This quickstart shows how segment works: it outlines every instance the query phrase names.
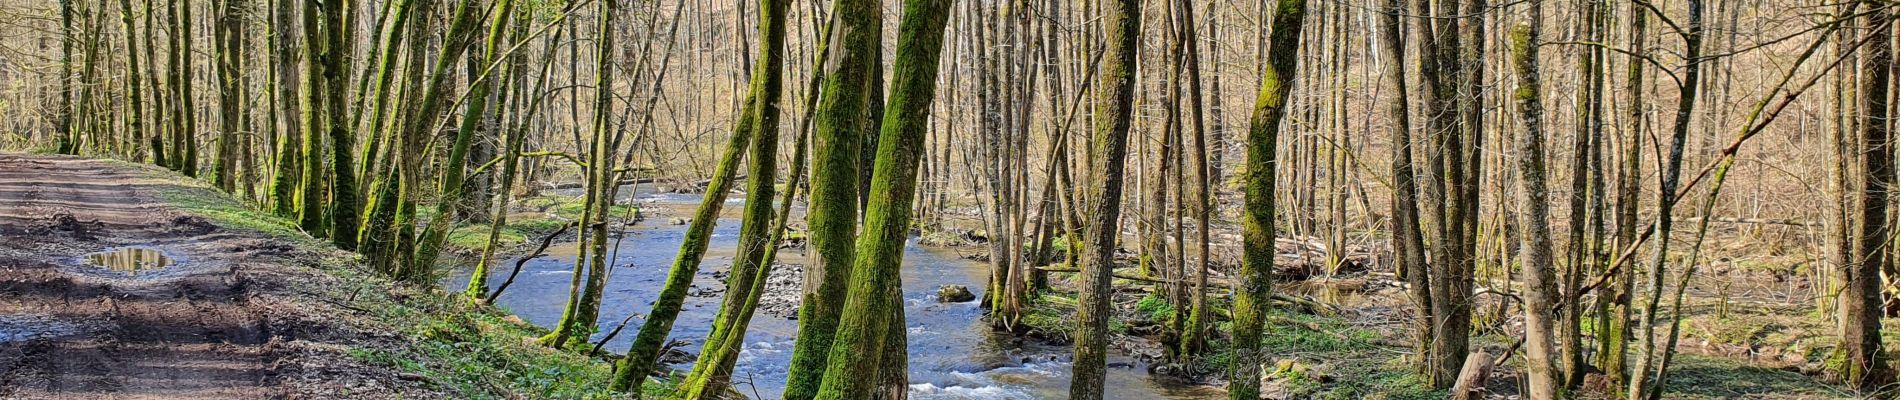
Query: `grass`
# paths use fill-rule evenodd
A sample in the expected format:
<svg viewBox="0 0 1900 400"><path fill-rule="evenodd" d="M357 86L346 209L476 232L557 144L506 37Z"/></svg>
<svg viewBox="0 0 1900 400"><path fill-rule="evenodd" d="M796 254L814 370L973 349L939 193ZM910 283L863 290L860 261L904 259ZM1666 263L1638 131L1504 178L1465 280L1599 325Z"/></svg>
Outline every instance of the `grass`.
<svg viewBox="0 0 1900 400"><path fill-rule="evenodd" d="M1753 399L1850 399L1858 397L1834 387L1822 384L1812 378L1799 373L1750 365L1738 360L1681 353L1672 360L1667 387L1667 398L1687 400L1748 398Z"/></svg>
<svg viewBox="0 0 1900 400"><path fill-rule="evenodd" d="M347 295L349 304L365 313L369 326L357 326L361 330L393 333L397 338L386 343L344 343L346 355L367 365L380 366L421 377L422 383L455 393L459 399L601 399L614 397L603 390L612 379L609 363L583 355L577 349L555 350L531 342L547 331L491 307L470 305L460 297L429 288L404 287L364 270L354 257L337 252L322 241L300 233L285 219L241 205L200 181L180 179L152 168L154 178L177 183L158 186L161 198L187 211L204 217L226 228L261 233L329 256L310 263L315 270L335 277L338 285L301 289L339 299ZM650 397L667 392L669 383L651 380L641 391Z"/></svg>
<svg viewBox="0 0 1900 400"><path fill-rule="evenodd" d="M1291 398L1340 399L1442 399L1447 393L1432 390L1400 357L1406 350L1382 344L1378 333L1357 327L1340 318L1301 314L1275 309L1267 313L1261 349L1271 367L1269 371ZM1234 359L1231 350L1224 351L1202 358L1200 367L1210 370L1226 370ZM1231 349L1229 343L1214 343L1216 349ZM1221 328L1231 328L1224 321Z"/></svg>

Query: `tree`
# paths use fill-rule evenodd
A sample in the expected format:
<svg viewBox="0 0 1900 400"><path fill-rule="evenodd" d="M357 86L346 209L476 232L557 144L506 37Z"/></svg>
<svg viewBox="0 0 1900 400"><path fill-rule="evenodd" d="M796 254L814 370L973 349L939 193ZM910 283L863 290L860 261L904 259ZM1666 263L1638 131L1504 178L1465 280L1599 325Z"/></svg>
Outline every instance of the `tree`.
<svg viewBox="0 0 1900 400"><path fill-rule="evenodd" d="M1261 86L1252 112L1246 147L1246 169L1244 173L1244 204L1242 214L1242 263L1234 299L1234 334L1235 360L1229 370L1229 399L1259 399L1259 372L1266 356L1259 351L1268 299L1272 290L1276 235L1274 223L1276 149L1282 121L1285 115L1288 95L1297 83L1298 48L1305 21L1306 4L1304 0L1278 0L1273 7L1272 30L1268 43L1268 63L1264 65Z"/></svg>
<svg viewBox="0 0 1900 400"><path fill-rule="evenodd" d="M271 60L270 73L273 77L270 88L271 101L275 108L271 114L273 143L276 154L270 192L273 213L282 217L293 217L296 213L296 190L300 185L302 157L297 144L301 137L300 129L302 125L294 103L286 99L299 98L300 75L294 72L298 51L295 46L301 35L289 34L297 20L295 9L287 4L296 0L269 0L272 11L271 30L269 35L271 47ZM153 145L154 162L165 165L161 142L155 133ZM162 104L163 96L155 96ZM150 24L148 12L148 29Z"/></svg>
<svg viewBox="0 0 1900 400"><path fill-rule="evenodd" d="M662 351L662 346L680 312L692 280L699 268L715 223L735 177L739 162L744 158L747 145L776 147L776 123L766 126L762 124L764 109L770 107L775 115L780 81L778 74L781 54L765 55L766 51L783 51L781 45L760 47L761 55L755 62L751 84L741 113L733 128L703 200L696 210L681 248L659 297L655 302L625 358L618 364L612 390L623 391L639 388ZM574 323L593 324L593 319L565 323L559 327L567 328ZM755 149L752 153L772 155L774 150ZM754 159L753 163L772 163L774 158ZM602 35L608 34L610 25L603 23L600 29ZM761 32L769 28L770 22L761 20ZM600 54L609 54L611 47L603 47ZM753 224L764 224L764 220L747 220ZM735 262L733 269L742 268L743 262ZM758 140L767 140L768 144L753 144ZM771 180L770 176L757 179ZM769 97L771 104L763 100ZM769 129L772 133L760 133Z"/></svg>
<svg viewBox="0 0 1900 400"><path fill-rule="evenodd" d="M297 191L296 214L300 229L313 236L326 238L324 214L326 165L323 160L324 153L322 147L325 121L323 114L327 80L323 79L324 58L338 43L330 43L324 24L327 20L343 17L340 12L330 13L325 3L338 3L315 0L304 0L301 15L301 29L303 33L302 62L299 95L299 110L302 135L300 147L302 174Z"/></svg>
<svg viewBox="0 0 1900 400"><path fill-rule="evenodd" d="M345 7L343 1L324 1L322 75L321 110L324 130L331 146L329 164L330 188L328 216L331 243L344 250L354 250L357 246L356 228L359 220L360 202L358 198L357 178L350 148L355 140L353 121L346 116L348 111L346 102L349 78L348 61L354 53L353 7ZM306 43L316 43L314 37Z"/></svg>
<svg viewBox="0 0 1900 400"><path fill-rule="evenodd" d="M1539 30L1542 22L1542 2L1533 0L1527 21L1519 24L1511 32L1512 67L1518 79L1514 95L1520 128L1517 156L1520 175L1518 182L1519 228L1524 230L1517 248L1523 265L1526 360L1529 384L1525 393L1528 398L1559 400L1564 380L1558 374L1553 358L1557 352L1553 338L1553 310L1557 304L1552 252L1550 240L1548 188L1546 181L1542 85L1538 65Z"/></svg>
<svg viewBox="0 0 1900 400"><path fill-rule="evenodd" d="M728 302L723 303L712 333L704 343L702 353L686 383L685 393L689 396L710 396L728 385L752 317L767 289L765 285L774 265L779 247L791 215L791 208L808 161L809 131L823 76L820 72L829 52L828 41L820 33L813 58L812 73L805 86L804 112L795 126L799 130L794 143L794 154L789 176L769 236L763 246L765 253L751 268L756 269L747 283L732 278L727 291ZM777 13L784 5L762 5L761 12L770 9ZM820 31L828 32L831 24L828 20Z"/></svg>
<svg viewBox="0 0 1900 400"><path fill-rule="evenodd" d="M220 127L217 145L218 153L213 173L216 186L225 191L235 193L239 160L239 137L247 112L242 109L247 90L242 77L245 57L244 48L248 30L244 21L245 3L241 0L221 0L217 17L218 23L214 30L218 49L216 67L219 84L219 107Z"/></svg>
<svg viewBox="0 0 1900 400"><path fill-rule="evenodd" d="M1632 2L1629 6L1631 16L1627 24L1630 34L1625 89L1629 96L1624 114L1621 162L1617 169L1617 185L1614 224L1613 248L1629 248L1637 245L1638 227L1637 219L1641 203L1643 144L1645 140L1647 105L1645 79L1648 55L1647 23L1648 15L1639 4ZM1610 274L1606 292L1598 297L1596 326L1604 327L1599 339L1601 349L1597 364L1611 381L1623 385L1628 385L1628 353L1633 310L1631 300L1634 296L1635 268L1623 268Z"/></svg>
<svg viewBox="0 0 1900 400"><path fill-rule="evenodd" d="M60 31L61 54L60 58L58 100L56 108L55 127L56 151L61 154L78 154L78 134L73 122L75 111L71 109L75 106L73 88L74 73L73 68L73 54L78 46L78 36L73 27L75 10L74 0L61 0L59 4L61 24Z"/></svg>
<svg viewBox="0 0 1900 400"><path fill-rule="evenodd" d="M124 122L130 136L129 144L131 156L134 161L145 161L145 152L138 150L142 146L146 146L145 141L148 134L144 119L144 68L140 62L140 52L132 49L138 45L138 30L133 16L135 12L130 0L119 0L121 14L120 19L126 38L126 58L125 77L128 87L128 101L125 106L126 113ZM158 151L157 147L153 146L150 151Z"/></svg>
<svg viewBox="0 0 1900 400"><path fill-rule="evenodd" d="M514 0L498 0L492 7L488 24L489 33L484 45L480 64L484 67L480 75L471 78L471 86L465 97L465 108L449 150L439 183L436 216L427 226L419 239L415 262L421 265L433 265L449 232L454 224L449 220L464 203L466 178L469 150L476 132L487 117L489 92L494 83L508 77L491 73L501 60L500 48L507 32L509 18L513 15ZM595 128L599 136L604 136L612 122L610 117L612 73L602 69L597 92ZM336 170L339 180L337 194L354 193L355 189L342 187L342 178L350 175L349 168L339 166ZM589 160L602 161L613 159L613 150L610 145L605 152L597 152ZM335 154L347 154L347 132ZM589 174L611 174L610 172L588 169ZM611 163L607 165L598 168L611 169ZM355 204L349 204L353 214ZM591 225L583 228L593 229Z"/></svg>
<svg viewBox="0 0 1900 400"><path fill-rule="evenodd" d="M1120 0L1104 4L1107 8L1101 27L1106 36L1103 62L1101 66L1102 86L1096 92L1096 123L1089 162L1088 207L1080 265L1082 270L1078 302L1074 368L1070 396L1074 400L1102 400L1105 383L1111 283L1121 208L1123 168L1127 150L1127 136L1130 128L1139 38L1141 31L1140 2L1136 0ZM1301 0L1283 0L1301 4Z"/></svg>
<svg viewBox="0 0 1900 400"><path fill-rule="evenodd" d="M809 400L817 396L824 382L837 333L843 313L856 258L854 240L858 237L859 171L862 138L863 118L867 114L871 65L876 62L881 18L876 2L867 0L839 0L831 14L835 24L826 40L829 46L838 46L822 72L824 81L815 113L808 215L811 248L817 256L805 273L816 276L817 287L804 292L798 316L799 326L784 396L785 400Z"/></svg>
<svg viewBox="0 0 1900 400"><path fill-rule="evenodd" d="M1427 269L1433 341L1422 359L1425 377L1435 388L1449 388L1466 359L1471 325L1473 275L1476 262L1478 181L1482 171L1480 161L1481 128L1476 114L1481 70L1482 52L1473 49L1479 45L1466 43L1468 36L1481 38L1480 18L1449 18L1457 14L1480 15L1481 6L1478 1L1450 1L1432 2L1414 0L1411 8L1429 16L1418 23L1419 76L1424 90L1418 93L1425 121L1426 151L1425 190L1422 194L1424 226L1430 226L1430 264Z"/></svg>
<svg viewBox="0 0 1900 400"><path fill-rule="evenodd" d="M1393 194L1390 206L1393 224L1391 233L1398 273L1408 284L1408 293L1419 316L1413 326L1415 347L1419 354L1429 354L1435 335L1431 288L1420 223L1418 204L1417 176L1412 157L1411 121L1407 94L1409 90L1404 63L1406 53L1403 46L1400 17L1404 11L1403 0L1385 0L1379 18L1379 49L1386 62L1381 66L1385 89L1395 94L1384 98L1385 113L1392 122L1389 126L1392 154L1390 169L1393 179Z"/></svg>
<svg viewBox="0 0 1900 400"><path fill-rule="evenodd" d="M1845 281L1839 300L1841 339L1837 372L1843 381L1856 388L1872 393L1891 391L1895 373L1886 357L1886 350L1882 342L1882 275L1892 260L1892 229L1888 218L1889 190L1895 186L1894 145L1891 131L1888 98L1893 79L1890 65L1893 61L1892 35L1895 17L1889 6L1878 5L1865 17L1866 39L1860 58L1862 67L1858 87L1860 118L1857 148L1861 151L1860 168L1852 201L1858 206L1852 216L1856 229L1844 246L1851 246L1850 255L1839 274Z"/></svg>
<svg viewBox="0 0 1900 400"><path fill-rule="evenodd" d="M194 135L196 130L194 98L192 87L191 31L190 24L193 20L190 16L191 3L180 1L171 3L168 21L171 28L170 43L170 60L166 84L171 90L170 130L172 155L169 167L188 176L196 176L197 153Z"/></svg>
<svg viewBox="0 0 1900 400"><path fill-rule="evenodd" d="M1632 400L1649 400L1651 395L1659 396L1661 390L1651 378L1660 376L1651 372L1657 357L1655 328L1668 258L1676 193L1681 183L1681 167L1684 143L1692 122L1701 76L1703 29L1703 0L1687 0L1688 19L1686 25L1664 20L1673 26L1684 26L1677 34L1683 42L1685 63L1677 89L1680 97L1671 126L1671 136L1667 150L1662 159L1656 222L1652 236L1656 238L1647 275L1646 302L1638 322L1641 329L1636 338L1638 344L1637 362L1632 371L1628 384L1628 398Z"/></svg>
<svg viewBox="0 0 1900 400"><path fill-rule="evenodd" d="M906 0L899 29L889 102L884 118L865 220L865 233L857 239L858 258L852 270L850 286L823 381L816 399L868 399L884 380L871 378L892 366L884 360L905 357L903 347L891 348L886 344L894 329L901 333L903 325L890 323L903 317L903 303L899 277L904 245L908 240L919 160L928 124L930 107L935 95L940 53L951 0Z"/></svg>
<svg viewBox="0 0 1900 400"><path fill-rule="evenodd" d="M1594 273L1599 265L1604 242L1602 133L1603 129L1605 71L1604 67L1605 51L1597 47L1579 47L1577 55L1577 76L1584 81L1576 93L1574 134L1573 138L1568 223L1568 256L1562 282L1559 327L1561 355L1557 365L1562 372L1565 387L1573 388L1581 386L1588 366L1583 360L1582 321L1583 306L1580 294L1583 276L1587 273ZM1607 30L1607 3L1593 0L1579 3L1583 23L1575 33L1579 42L1601 42Z"/></svg>

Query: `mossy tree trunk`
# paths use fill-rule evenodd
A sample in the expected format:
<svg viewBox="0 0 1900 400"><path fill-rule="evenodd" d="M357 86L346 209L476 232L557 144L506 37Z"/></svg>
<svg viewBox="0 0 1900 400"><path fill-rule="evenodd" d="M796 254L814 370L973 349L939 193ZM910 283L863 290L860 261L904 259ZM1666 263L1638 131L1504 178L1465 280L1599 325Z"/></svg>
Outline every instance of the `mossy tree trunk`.
<svg viewBox="0 0 1900 400"><path fill-rule="evenodd" d="M247 29L243 13L247 11L243 0L221 0L219 4L217 18L218 22L214 29L218 51L215 65L219 84L219 120L220 126L217 145L218 152L213 173L214 182L217 187L227 192L234 192L236 187L239 147L238 139L247 107L242 104L248 97L245 83L243 79Z"/></svg>
<svg viewBox="0 0 1900 400"><path fill-rule="evenodd" d="M326 82L322 77L324 66L323 58L333 45L325 34L324 21L340 15L326 15L325 2L317 0L305 0L303 4L300 27L303 34L302 61L300 71L299 108L302 136L299 153L302 157L301 166L302 172L297 193L297 219L302 230L316 237L326 237L324 214L326 179L323 145L324 121L322 113Z"/></svg>
<svg viewBox="0 0 1900 400"><path fill-rule="evenodd" d="M1192 130L1192 147L1193 175L1192 182L1194 197L1189 208L1195 220L1195 257L1193 265L1193 282L1189 292L1190 311L1182 330L1181 353L1190 356L1201 353L1206 348L1209 312L1207 305L1208 272L1212 255L1210 231L1213 202L1213 186L1208 137L1205 121L1201 83L1200 48L1192 2L1187 0L1176 0L1176 18L1179 23L1179 35L1184 43L1184 53L1180 55L1186 73L1188 110L1194 114L1188 122ZM1185 281L1187 277L1183 275L1175 279Z"/></svg>
<svg viewBox="0 0 1900 400"><path fill-rule="evenodd" d="M145 126L144 115L145 102L143 72L139 51L132 49L137 46L139 34L134 17L135 11L130 0L119 0L120 12L120 21L125 35L126 63L125 76L128 92L128 100L124 106L125 110L124 122L129 136L128 140L129 152L133 161L140 162L145 161L145 152L139 147L148 146L145 142L149 133Z"/></svg>
<svg viewBox="0 0 1900 400"><path fill-rule="evenodd" d="M1101 64L1101 85L1096 92L1094 136L1088 162L1089 178L1085 183L1088 203L1080 261L1082 271L1078 303L1074 369L1069 398L1077 400L1103 399L1106 371L1108 329L1111 317L1111 281L1121 208L1123 173L1128 144L1127 136L1131 125L1132 102L1136 76L1139 37L1141 33L1140 1L1120 0L1108 4L1102 23L1106 46Z"/></svg>
<svg viewBox="0 0 1900 400"><path fill-rule="evenodd" d="M471 87L465 95L464 109L446 160L442 167L436 202L436 213L419 238L415 256L417 265L428 266L434 264L450 231L455 228L453 218L460 214L457 210L465 204L463 200L470 146L481 123L487 119L489 92L495 82L508 78L501 73L491 73L485 69L472 78ZM502 43L509 27L509 19L513 14L514 0L498 0L491 8L488 25L489 33L484 43L480 66L490 69L500 61ZM612 73L602 69L596 91L602 93L596 101L596 130L603 131L610 129L611 120L605 119L610 116ZM594 155L603 160L612 160L612 152ZM347 175L347 168L337 168L339 177ZM609 36L597 40L612 41Z"/></svg>
<svg viewBox="0 0 1900 400"><path fill-rule="evenodd" d="M501 230L507 226L510 203L519 169L520 153L533 120L547 97L535 95L522 111L513 116L513 123L503 123L501 169L495 180L501 185L494 194L488 239L474 268L464 294L472 302L482 302L490 298L488 284L490 266L494 261ZM547 88L550 80L554 57L543 58L536 83L532 86L525 85L519 70L526 59L526 55L512 55L510 69L516 71L510 74L516 78L514 107L521 107L520 102L533 93L539 93ZM526 18L516 18L516 28L515 37L525 40ZM544 43L551 49L561 35L557 34Z"/></svg>
<svg viewBox="0 0 1900 400"><path fill-rule="evenodd" d="M301 120L292 99L300 97L299 75L295 70L298 51L296 47L300 36L291 30L296 24L296 9L290 3L296 0L270 0L272 10L270 40L272 53L271 76L272 119L275 157L270 193L273 213L283 217L294 217L296 213L296 190L300 185L302 156L298 144L301 137ZM157 138L162 135L154 134L154 163L164 164L161 142Z"/></svg>
<svg viewBox="0 0 1900 400"><path fill-rule="evenodd" d="M196 140L196 116L195 95L192 87L193 77L193 36L191 27L194 20L191 15L192 5L188 2L180 1L173 3L173 10L171 14L174 43L173 51L178 59L172 71L176 85L173 89L176 97L174 143L175 157L173 158L175 169L187 176L197 177L198 151Z"/></svg>
<svg viewBox="0 0 1900 400"><path fill-rule="evenodd" d="M1596 47L1577 48L1577 75L1582 81L1576 95L1570 190L1567 241L1568 255L1562 283L1561 315L1559 328L1561 355L1556 366L1561 370L1565 387L1574 389L1581 386L1587 366L1583 360L1581 286L1584 275L1597 273L1593 268L1602 249L1602 197L1601 140L1603 118L1604 50ZM1601 42L1607 29L1607 2L1593 0L1578 3L1582 20L1575 34L1578 41Z"/></svg>
<svg viewBox="0 0 1900 400"><path fill-rule="evenodd" d="M731 384L731 376L751 320L762 298L776 258L778 247L789 222L791 207L807 163L809 130L823 76L820 71L828 54L828 39L821 34L830 31L830 20L823 26L813 59L813 73L805 84L804 112L795 126L799 129L794 144L794 152L787 182L769 232L770 237L755 245L750 241L742 241L738 254L746 255L760 247L764 248L762 258L742 260L746 263L735 263L725 299L699 357L681 390L689 398L714 398ZM781 1L761 1L760 13L773 21L761 20L761 59L782 57L787 6ZM749 191L742 238L753 224L753 203L768 201ZM773 172L759 169L774 169L770 163L755 163L751 176L772 176ZM763 144L755 142L753 160L760 159ZM753 190L759 190L755 184L768 181L753 182ZM760 123L761 128L776 126ZM748 275L742 279L737 275L744 272ZM777 146L774 139L769 146ZM783 94L771 93L776 98ZM741 271L742 266L752 271Z"/></svg>
<svg viewBox="0 0 1900 400"><path fill-rule="evenodd" d="M56 140L56 151L60 154L77 154L78 140L76 130L73 123L74 114L73 87L74 72L73 63L73 55L77 47L77 38L74 28L75 0L63 0L58 3L61 23L60 34L61 55L59 64L58 93L59 99L55 107L54 128Z"/></svg>
<svg viewBox="0 0 1900 400"><path fill-rule="evenodd" d="M168 138L169 126L161 121L169 114L168 101L168 92L157 73L159 62L156 57L157 42L156 13L151 0L142 0L141 5L144 26L141 41L143 45L142 54L147 66L136 73L144 77L143 81L151 83L151 93L150 98L153 102L151 117L158 121L146 124L152 127L147 140L151 151L153 165L168 166L169 162L165 149Z"/></svg>
<svg viewBox="0 0 1900 400"><path fill-rule="evenodd" d="M867 110L871 65L879 58L875 53L881 24L877 2L866 0L841 0L833 4L834 27L828 31L827 46L837 46L823 63L823 82L813 120L814 128L808 219L811 249L817 253L814 264L806 269L807 282L817 282L816 289L806 291L801 301L799 327L784 394L785 400L810 400L816 396L823 381L839 321L842 314L855 257L853 242L858 236L859 173L863 123Z"/></svg>
<svg viewBox="0 0 1900 400"><path fill-rule="evenodd" d="M346 103L350 73L347 64L354 52L354 7L345 7L345 1L324 1L322 73L321 109L323 126L330 145L328 174L331 184L326 213L331 243L344 250L354 250L357 246L356 228L358 224L360 207L355 169L351 149L355 140L354 127L349 117Z"/></svg>
<svg viewBox="0 0 1900 400"><path fill-rule="evenodd" d="M887 386L886 372L893 366L886 361L908 358L903 347L892 347L891 334L904 332L892 321L901 321L904 313L900 277L903 249L908 238L919 163L929 121L929 110L935 95L941 50L951 0L907 0L904 4L903 19L899 27L888 106L884 114L865 218L865 232L855 243L859 256L851 273L849 291L817 399L872 399ZM851 30L851 24L842 24L840 29ZM853 49L848 38L846 48Z"/></svg>
<svg viewBox="0 0 1900 400"><path fill-rule="evenodd" d="M734 181L736 172L759 125L759 105L766 78L756 75L768 70L776 72L778 68L754 68L755 75L738 119L734 124L731 135L714 170L705 195L685 233L680 252L675 259L661 292L631 346L627 357L619 361L611 389L617 391L638 390L659 358L662 346L680 312L689 288L699 269L713 229ZM566 318L556 329L572 329ZM603 24L600 29L603 35L610 31L609 26Z"/></svg>
<svg viewBox="0 0 1900 400"><path fill-rule="evenodd" d="M1265 360L1260 348L1268 299L1271 295L1276 235L1275 219L1276 165L1276 150L1280 126L1286 111L1287 98L1297 81L1296 73L1300 37L1305 21L1306 4L1304 0L1279 0L1273 5L1272 28L1268 41L1268 63L1264 65L1261 86L1252 113L1246 147L1246 163L1242 220L1243 254L1234 301L1234 360L1229 370L1229 399L1259 399L1260 370Z"/></svg>
<svg viewBox="0 0 1900 400"><path fill-rule="evenodd" d="M1624 112L1624 121L1621 162L1617 167L1617 186L1614 222L1613 248L1620 249L1636 245L1638 233L1637 219L1640 209L1643 173L1642 164L1648 106L1645 97L1645 81L1647 49L1647 12L1638 4L1632 2L1629 6L1631 16L1628 22L1630 55L1626 60L1625 92L1630 93ZM1628 386L1628 355L1632 313L1631 300L1634 296L1635 268L1624 268L1606 280L1606 292L1598 297L1595 326L1600 326L1597 367L1605 372L1607 379L1619 386Z"/></svg>

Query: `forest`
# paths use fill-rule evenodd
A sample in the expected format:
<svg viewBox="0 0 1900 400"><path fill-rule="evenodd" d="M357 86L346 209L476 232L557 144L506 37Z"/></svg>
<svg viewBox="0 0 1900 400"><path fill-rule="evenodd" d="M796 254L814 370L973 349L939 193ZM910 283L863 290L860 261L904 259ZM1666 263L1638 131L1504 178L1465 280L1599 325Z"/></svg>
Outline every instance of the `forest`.
<svg viewBox="0 0 1900 400"><path fill-rule="evenodd" d="M1896 2L1881 0L757 0L9 0L0 5L0 398L59 398L1304 399L1847 399L1900 397L1889 343L1900 341L1900 215L1895 140Z"/></svg>

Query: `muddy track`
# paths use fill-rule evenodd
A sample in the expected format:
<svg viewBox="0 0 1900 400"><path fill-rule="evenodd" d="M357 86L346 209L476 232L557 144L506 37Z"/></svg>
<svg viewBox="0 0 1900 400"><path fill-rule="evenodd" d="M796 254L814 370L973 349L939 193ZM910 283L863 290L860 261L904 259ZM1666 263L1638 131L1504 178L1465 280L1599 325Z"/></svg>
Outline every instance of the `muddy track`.
<svg viewBox="0 0 1900 400"><path fill-rule="evenodd" d="M300 368L306 352L285 343L304 333L330 331L298 317L296 291L280 283L306 279L315 274L291 267L293 247L261 234L225 229L166 203L162 193L180 185L149 168L87 159L0 154L0 398L239 399L329 397L310 394L287 381L309 378ZM177 262L173 267L127 274L86 266L85 254L130 246L157 250Z"/></svg>

